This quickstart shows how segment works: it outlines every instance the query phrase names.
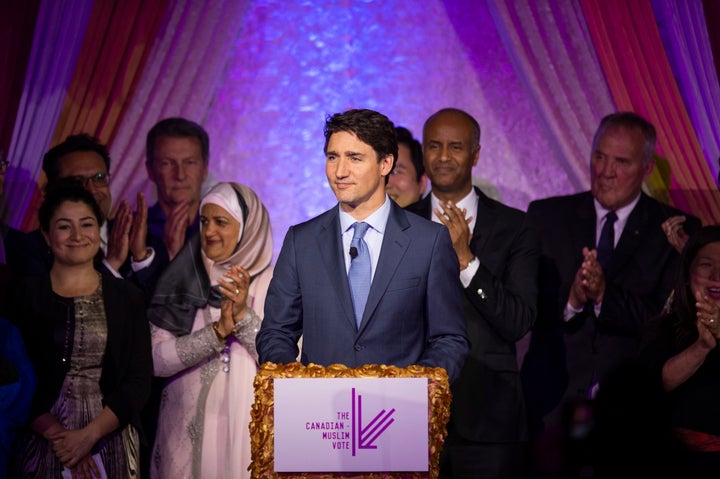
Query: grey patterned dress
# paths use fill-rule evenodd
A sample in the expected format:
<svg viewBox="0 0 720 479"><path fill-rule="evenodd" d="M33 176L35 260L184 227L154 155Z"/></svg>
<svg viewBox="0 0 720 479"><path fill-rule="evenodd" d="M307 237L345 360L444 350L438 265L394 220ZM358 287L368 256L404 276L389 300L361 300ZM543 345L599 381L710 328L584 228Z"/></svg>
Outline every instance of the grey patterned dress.
<svg viewBox="0 0 720 479"><path fill-rule="evenodd" d="M107 327L104 304L102 297L102 285L92 295L70 298L56 296L56 300L67 304L70 311L74 310L75 328L69 370L65 377L59 396L49 412L68 430L83 428L103 410L102 397L99 385L107 337ZM138 465L138 449L139 441L138 432L129 425L123 429L116 431L102 438L94 447L91 453L99 455L108 478L139 478ZM24 448L21 465L23 477L40 478L61 478L63 466L55 455L49 441L32 432Z"/></svg>

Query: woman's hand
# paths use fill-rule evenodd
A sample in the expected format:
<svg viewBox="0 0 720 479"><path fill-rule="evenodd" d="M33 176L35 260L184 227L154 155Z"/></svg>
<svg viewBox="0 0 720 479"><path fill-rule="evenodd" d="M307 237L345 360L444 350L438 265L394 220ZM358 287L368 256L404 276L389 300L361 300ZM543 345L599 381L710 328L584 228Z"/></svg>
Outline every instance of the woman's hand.
<svg viewBox="0 0 720 479"><path fill-rule="evenodd" d="M720 338L720 307L714 302L700 292L695 292L697 315L697 329L699 334L699 338L708 349L714 348Z"/></svg>
<svg viewBox="0 0 720 479"><path fill-rule="evenodd" d="M673 246L678 252L681 252L690 237L683 229L683 225L686 219L685 215L679 215L677 216L673 216L669 218L662 224L662 228L665 234L669 244Z"/></svg>
<svg viewBox="0 0 720 479"><path fill-rule="evenodd" d="M50 439L55 454L64 466L70 469L75 468L85 457L89 455L92 448L95 444L96 440L86 427L81 429L67 430L54 435Z"/></svg>
<svg viewBox="0 0 720 479"><path fill-rule="evenodd" d="M75 468L70 468L72 477L74 479L88 479L101 478L99 468L92 456L89 454L79 460Z"/></svg>
<svg viewBox="0 0 720 479"><path fill-rule="evenodd" d="M219 327L221 333L226 337L231 334L236 322L240 322L243 318L247 309L247 301L250 279L249 273L243 268L239 266L232 266L230 270L224 273L224 279L218 280L223 296L221 303L221 317Z"/></svg>

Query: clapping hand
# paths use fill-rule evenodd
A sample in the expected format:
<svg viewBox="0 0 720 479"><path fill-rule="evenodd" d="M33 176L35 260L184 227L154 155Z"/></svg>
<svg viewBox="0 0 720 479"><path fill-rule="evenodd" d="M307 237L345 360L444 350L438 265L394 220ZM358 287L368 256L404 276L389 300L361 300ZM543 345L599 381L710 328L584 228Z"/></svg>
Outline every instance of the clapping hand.
<svg viewBox="0 0 720 479"><path fill-rule="evenodd" d="M466 265L474 256L469 246L471 235L469 225L473 219L471 215L466 218L467 210L458 208L453 202L448 201L440 204L442 211L435 209L434 213L448 229L451 237L452 243L461 265Z"/></svg>
<svg viewBox="0 0 720 479"><path fill-rule="evenodd" d="M697 326L701 341L710 349L715 347L720 336L720 307L701 292L695 292L698 325Z"/></svg>
<svg viewBox="0 0 720 479"><path fill-rule="evenodd" d="M186 202L174 206L170 212L167 218L164 229L164 243L168 253L169 259L172 260L178 253L185 243L187 229L192 224L192 220L189 216L190 210L190 203Z"/></svg>
<svg viewBox="0 0 720 479"><path fill-rule="evenodd" d="M683 229L683 225L686 219L685 215L680 215L676 216L669 217L662 225L662 228L666 236L669 243L680 253L685 245L690 237Z"/></svg>
<svg viewBox="0 0 720 479"><path fill-rule="evenodd" d="M595 304L602 303L606 285L604 273L597 259L597 250L591 250L586 247L582 249L583 261L575 276L570 292L568 300L571 306L580 310L587 301L591 301Z"/></svg>
<svg viewBox="0 0 720 479"><path fill-rule="evenodd" d="M221 321L224 331L229 335L236 323L241 322L247 309L247 300L250 280L250 276L247 270L239 266L233 265L228 272L224 272L224 278L218 280L223 297L221 304Z"/></svg>
<svg viewBox="0 0 720 479"><path fill-rule="evenodd" d="M133 220L133 216L129 205L127 201L123 200L118 207L115 214L113 226L108 235L107 250L105 257L106 261L115 271L119 270L126 260L129 253L129 236Z"/></svg>

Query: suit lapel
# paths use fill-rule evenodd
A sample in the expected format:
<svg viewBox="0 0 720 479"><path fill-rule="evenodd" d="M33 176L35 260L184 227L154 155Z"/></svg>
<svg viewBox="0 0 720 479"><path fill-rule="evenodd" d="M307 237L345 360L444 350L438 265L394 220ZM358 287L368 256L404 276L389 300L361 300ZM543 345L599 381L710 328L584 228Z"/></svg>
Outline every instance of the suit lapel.
<svg viewBox="0 0 720 479"><path fill-rule="evenodd" d="M327 213L320 224L320 230L317 236L318 247L323 259L324 266L332 283L331 290L335 291L346 317L346 320L355 328L355 318L345 265L345 260L342 245L342 236L340 230L339 216L337 206Z"/></svg>
<svg viewBox="0 0 720 479"><path fill-rule="evenodd" d="M475 216L475 225L472 233L472 237L470 243L470 248L476 255L483 252L488 241L494 235L494 229L497 224L497 211L488 197L477 188L474 188L478 197L478 207Z"/></svg>
<svg viewBox="0 0 720 479"><path fill-rule="evenodd" d="M612 276L630 260L637 250L641 243L641 238L645 237L649 224L646 205L647 199L644 194L641 194L640 199L631 212L609 263L608 268L608 275Z"/></svg>
<svg viewBox="0 0 720 479"><path fill-rule="evenodd" d="M392 201L390 212L383 237L382 245L376 271L374 275L360 328L360 332L366 327L368 320L373 314L389 285L399 264L403 258L410 243L408 235L404 231L410 226L405 212Z"/></svg>
<svg viewBox="0 0 720 479"><path fill-rule="evenodd" d="M565 229L571 232L572 247L571 254L577 255L582 259L582 248L587 247L593 250L596 246L596 214L592 194L588 192L581 195L574 214L567 219L572 223ZM562 212L557 213L562 215Z"/></svg>

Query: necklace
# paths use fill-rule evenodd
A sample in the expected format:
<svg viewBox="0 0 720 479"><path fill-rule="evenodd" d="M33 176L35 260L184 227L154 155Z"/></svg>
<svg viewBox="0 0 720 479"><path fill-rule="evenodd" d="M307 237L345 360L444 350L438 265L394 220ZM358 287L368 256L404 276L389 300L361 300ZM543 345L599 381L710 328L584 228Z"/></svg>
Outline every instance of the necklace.
<svg viewBox="0 0 720 479"><path fill-rule="evenodd" d="M72 340L71 335L73 332L72 322L75 315L75 297L66 298L56 293L55 293L62 301L65 305L66 309L65 330L65 335L63 349L62 363L66 365L69 359L71 340ZM102 279L100 273L97 273L98 281L98 285L94 291L101 286ZM63 300L69 300L69 303L65 301Z"/></svg>
<svg viewBox="0 0 720 479"><path fill-rule="evenodd" d="M66 364L68 360L70 345L70 338L72 327L71 310L66 303L65 336L63 350L62 363Z"/></svg>

